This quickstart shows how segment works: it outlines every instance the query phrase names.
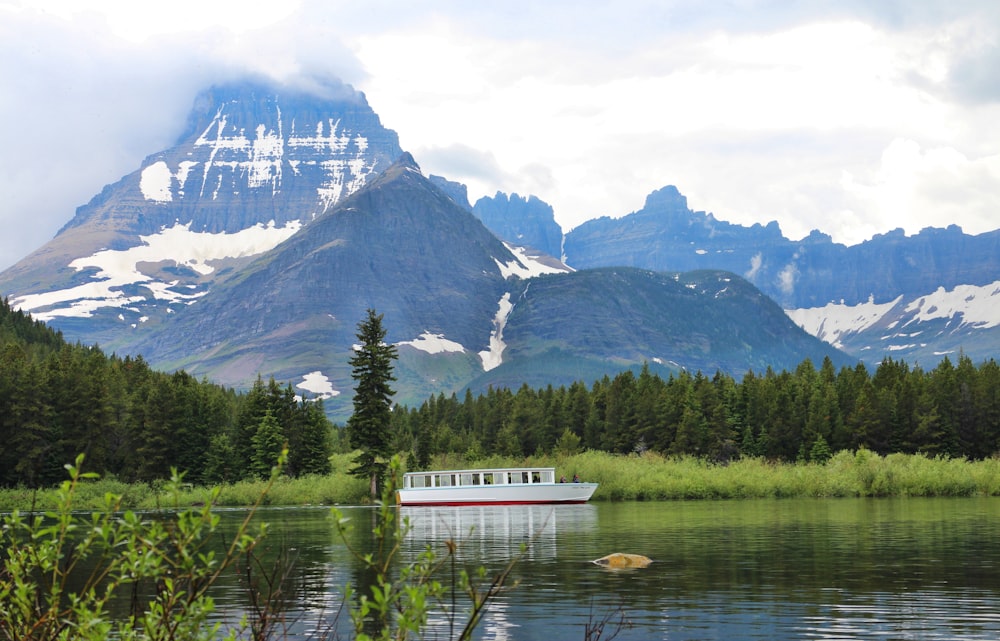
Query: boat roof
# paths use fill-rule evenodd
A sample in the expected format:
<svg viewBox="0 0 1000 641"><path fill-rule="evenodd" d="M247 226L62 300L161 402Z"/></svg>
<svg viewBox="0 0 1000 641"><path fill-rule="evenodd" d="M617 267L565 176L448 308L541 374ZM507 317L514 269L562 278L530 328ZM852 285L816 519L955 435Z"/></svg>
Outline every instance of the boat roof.
<svg viewBox="0 0 1000 641"><path fill-rule="evenodd" d="M509 467L487 468L476 468L443 470L432 470L408 472L403 475L407 476L413 475L456 474L479 473L508 472L529 472L554 471L555 467Z"/></svg>

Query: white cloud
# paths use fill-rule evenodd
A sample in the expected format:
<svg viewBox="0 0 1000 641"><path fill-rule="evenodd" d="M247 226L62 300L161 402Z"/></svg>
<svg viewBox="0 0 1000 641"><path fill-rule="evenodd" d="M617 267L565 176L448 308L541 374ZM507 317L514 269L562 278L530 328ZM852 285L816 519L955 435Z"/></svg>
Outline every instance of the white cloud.
<svg viewBox="0 0 1000 641"><path fill-rule="evenodd" d="M745 224L778 220L785 234L797 239L816 227L849 244L896 227L912 232L955 222L971 233L994 229L1000 144L997 61L1000 56L1000 5L989 0L809 3L792 0L729 4L674 1L468 3L456 0L413 3L318 0L250 5L232 0L129 3L111 0L0 0L0 118L9 125L0 159L1 269L45 242L72 217L75 208L177 138L195 94L211 83L250 71L312 87L318 78L336 76L362 90L385 125L395 130L425 171L468 184L470 201L500 191L536 195L550 204L566 230L596 215L622 215L640 207L649 191L675 183L694 208L712 211L720 218Z"/></svg>
<svg viewBox="0 0 1000 641"><path fill-rule="evenodd" d="M877 227L885 229L897 224L912 232L928 226L941 227L953 223L968 226L973 231L997 228L1000 209L1000 150L993 155L971 159L952 147L923 148L916 141L901 138L892 141L883 152L878 168L870 178L864 179L845 172L843 183L845 191L854 198L856 210L867 212L867 218Z"/></svg>

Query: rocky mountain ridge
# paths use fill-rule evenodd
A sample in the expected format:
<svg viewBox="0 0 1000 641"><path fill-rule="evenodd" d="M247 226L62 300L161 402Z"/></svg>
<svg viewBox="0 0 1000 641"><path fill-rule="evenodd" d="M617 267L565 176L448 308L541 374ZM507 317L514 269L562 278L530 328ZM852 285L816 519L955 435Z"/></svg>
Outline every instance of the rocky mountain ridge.
<svg viewBox="0 0 1000 641"><path fill-rule="evenodd" d="M967 354L977 362L1000 354L1000 230L976 235L965 234L959 227L927 228L909 237L899 228L850 247L835 242L817 229L801 240L786 239L776 222L744 226L720 220L714 214L690 210L686 198L672 185L650 193L642 209L618 218L604 217L585 222L564 235L562 257L566 264L579 270L624 265L659 271L722 269L741 275L779 303L799 326L825 341L873 365L888 356L931 367L947 355ZM488 223L496 234L508 239L536 227L536 216L509 206L504 227Z"/></svg>
<svg viewBox="0 0 1000 641"><path fill-rule="evenodd" d="M124 354L140 354L157 368L178 369L234 387L249 387L259 374L292 382L300 392L325 397L332 416L343 418L349 410L352 381L347 369L357 324L369 307L384 315L388 338L399 347L397 391L400 402L417 403L432 394L486 389L489 385L538 386L586 381L646 363L665 374L679 370L723 368L738 375L751 368L792 368L806 357L849 364L850 358L799 330L770 300L738 276L710 270L693 275L624 268L575 272L543 249L557 250L561 239L550 207L534 197L498 195L469 206L465 187L441 178L426 179L413 158L399 149L396 134L384 128L361 95L345 89L326 101L249 85L214 89L198 99L187 134L173 148L149 156L138 170L103 190L49 243L0 275L0 289L14 304L53 325L69 338ZM474 213L501 223L523 211L531 227L513 242L502 242Z"/></svg>
<svg viewBox="0 0 1000 641"><path fill-rule="evenodd" d="M932 367L945 355L963 352L978 361L1000 354L1000 230L977 235L965 235L959 227L928 228L910 237L898 229L850 247L833 242L829 236L816 230L798 242L784 237L776 223L746 227L718 220L713 215L690 210L684 197L670 185L650 195L643 209L618 219L602 218L584 223L568 233L564 241L565 262L576 269L625 264L655 270L725 269L741 275L779 303L806 331L874 365L888 356Z"/></svg>
<svg viewBox="0 0 1000 641"><path fill-rule="evenodd" d="M311 95L247 82L210 88L196 98L186 131L172 148L147 156L139 169L103 189L67 223L54 239L2 273L0 286L16 305L32 312L34 318L56 323L70 340L121 344L120 335L140 325L176 312L207 294L218 275L242 268L255 257L270 250L384 170L402 154L396 133L383 127L363 95L346 86L330 86L331 99L320 100Z"/></svg>
<svg viewBox="0 0 1000 641"><path fill-rule="evenodd" d="M794 314L835 295L848 307L864 293L864 253L850 253L818 232L798 242L785 239L776 224L741 227L689 209L681 192L669 186L650 195L643 209L618 219L600 218L562 235L549 206L537 197L499 194L469 205L466 187L439 177L427 178L359 94L343 86L326 100L253 84L216 88L198 99L186 133L173 148L149 156L138 170L107 187L83 208L52 241L0 275L0 290L11 302L60 329L66 337L125 353L140 353L157 367L178 368L241 388L261 374L293 382L301 391L327 397L335 413L344 411L351 382L346 368L357 322L369 306L384 314L390 339L400 347L399 398L412 403L430 394L526 383L537 386L591 379L647 363L663 372L722 369L737 376L750 369L793 368L805 357L852 365L855 359L805 333L796 323L853 351L848 335ZM848 274L844 261L858 260L855 292L830 281L833 274ZM985 241L978 237L964 246L972 261ZM928 322L930 302L924 302L917 321ZM951 271L954 280L968 279L963 267ZM901 243L901 264L906 264L909 245ZM931 262L944 268L948 252Z"/></svg>

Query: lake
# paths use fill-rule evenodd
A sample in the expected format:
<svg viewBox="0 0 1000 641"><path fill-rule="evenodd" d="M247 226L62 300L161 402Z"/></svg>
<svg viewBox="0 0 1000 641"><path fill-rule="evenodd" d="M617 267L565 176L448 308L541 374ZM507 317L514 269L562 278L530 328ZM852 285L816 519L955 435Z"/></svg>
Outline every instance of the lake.
<svg viewBox="0 0 1000 641"><path fill-rule="evenodd" d="M492 602L475 638L520 641L583 641L589 624L592 639L611 637L623 617L626 625L615 638L624 640L767 639L1000 639L1000 498L936 499L912 498L593 503L569 506L398 508L413 524L402 554L411 559L429 544L441 551L445 539L458 540L460 565L499 571L526 543L527 549L511 575L515 583ZM351 638L346 612L335 623L344 585L363 583L366 579L334 530L327 508L272 508L260 513L274 528L262 553L266 561L283 554L294 561L287 585L290 598L279 638ZM231 576L217 587L217 602L228 622L247 609L246 590ZM341 508L353 525L349 543L360 550L370 545L375 508ZM592 560L613 552L638 553L655 559L648 568L614 571L592 564ZM425 639L449 639L448 622L436 616ZM233 509L221 513L234 524L244 513ZM601 638L592 630L605 617L608 621Z"/></svg>

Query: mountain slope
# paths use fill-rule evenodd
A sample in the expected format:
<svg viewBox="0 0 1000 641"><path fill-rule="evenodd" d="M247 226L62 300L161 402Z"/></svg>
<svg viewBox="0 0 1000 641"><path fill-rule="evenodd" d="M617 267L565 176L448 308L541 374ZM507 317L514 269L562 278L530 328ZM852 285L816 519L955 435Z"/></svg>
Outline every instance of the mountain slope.
<svg viewBox="0 0 1000 641"><path fill-rule="evenodd" d="M561 256L562 234L561 228L555 220L552 207L534 196L522 197L515 193L509 196L499 192L495 196L479 198L473 207L473 211L493 233L506 241L519 246L526 246L555 257Z"/></svg>
<svg viewBox="0 0 1000 641"><path fill-rule="evenodd" d="M394 166L266 255L220 281L211 294L159 326L144 326L144 337L127 345L128 350L142 352L150 361L187 370L230 385L246 386L260 370L297 383L306 381L309 375L329 381L329 394L352 388L348 365L357 325L369 307L384 315L387 339L400 345L400 390L409 402L441 390L443 376L455 389L484 367L482 352L489 355L493 322L513 274L529 275L541 268L515 255L470 213L425 179L407 153ZM438 375L420 373L422 361L437 361Z"/></svg>
<svg viewBox="0 0 1000 641"><path fill-rule="evenodd" d="M816 231L798 242L785 238L776 223L746 227L721 221L709 214L689 210L686 199L672 186L650 193L643 209L618 219L602 218L586 222L565 235L564 250L566 263L577 269L621 265L664 271L706 269L723 269L742 275L785 308L790 316L811 333L869 362L877 362L887 355L933 365L944 355L962 350L975 360L992 357L1000 350L1000 286L1000 230L974 236L963 234L960 228L928 229L907 238L900 229L849 248Z"/></svg>
<svg viewBox="0 0 1000 641"><path fill-rule="evenodd" d="M654 368L666 372L682 370L713 372L720 370L738 376L749 370L794 369L806 356L817 363L829 356L837 366L854 364L853 359L796 327L775 303L739 276L721 271L663 273L631 268L605 268L536 277L521 287L502 333L507 346L504 365L477 380L477 384L519 385L522 379L534 385L590 380L647 362Z"/></svg>
<svg viewBox="0 0 1000 641"><path fill-rule="evenodd" d="M620 268L575 272L547 253L502 242L474 213L464 188L443 178L425 179L413 158L399 150L396 134L383 128L361 95L343 87L324 100L253 85L239 85L210 91L197 102L188 131L175 147L149 157L139 170L101 191L51 242L0 276L0 290L16 305L61 330L68 339L98 344L119 354L141 354L158 369L181 368L224 385L247 389L259 375L292 383L299 391L324 397L331 416L340 421L350 413L352 381L349 367L357 325L370 307L383 315L388 340L399 346L396 401L413 405L433 394L485 389L489 385L540 385L585 381L647 363L663 371L721 369L738 376L750 369L793 367L806 357L846 364L851 360L796 328L765 295L738 276L717 271L683 274ZM525 215L529 219L508 227L519 241L554 248L552 210L540 200L498 197L479 207L496 224Z"/></svg>
<svg viewBox="0 0 1000 641"><path fill-rule="evenodd" d="M61 328L68 340L114 342L132 326L175 312L206 294L219 274L238 269L283 241L384 170L402 154L396 133L384 128L361 94L345 86L331 86L325 99L285 89L242 83L212 88L197 98L186 131L174 147L146 158L139 169L109 186L82 208L54 239L0 275L0 292L10 296L13 304Z"/></svg>

